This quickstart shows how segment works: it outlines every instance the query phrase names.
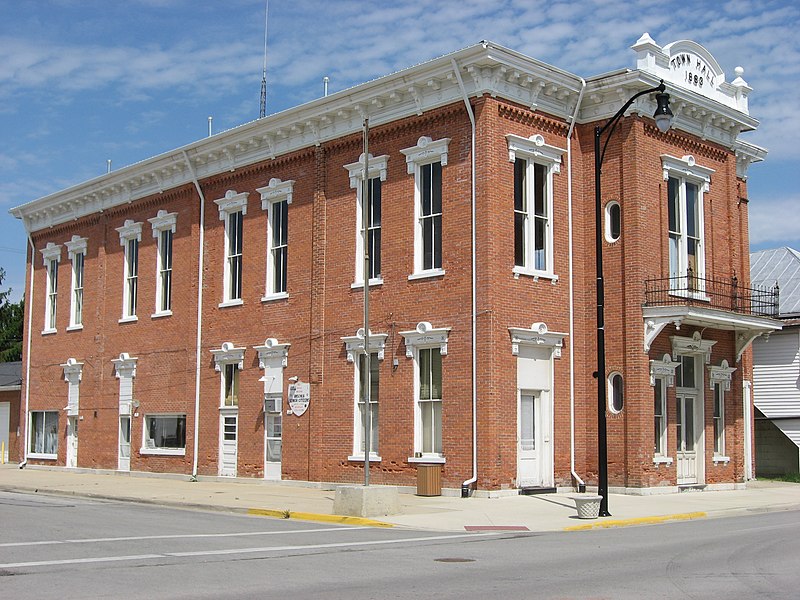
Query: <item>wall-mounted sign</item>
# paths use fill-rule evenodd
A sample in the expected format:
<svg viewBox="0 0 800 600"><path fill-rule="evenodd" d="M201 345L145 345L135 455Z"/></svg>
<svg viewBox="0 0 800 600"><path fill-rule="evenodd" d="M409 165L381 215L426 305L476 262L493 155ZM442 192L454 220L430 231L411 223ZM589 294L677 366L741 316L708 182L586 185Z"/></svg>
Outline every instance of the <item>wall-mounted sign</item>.
<svg viewBox="0 0 800 600"><path fill-rule="evenodd" d="M309 405L310 399L310 383L305 383L299 381L288 386L288 400L291 411L294 415L299 416L303 415L306 411Z"/></svg>

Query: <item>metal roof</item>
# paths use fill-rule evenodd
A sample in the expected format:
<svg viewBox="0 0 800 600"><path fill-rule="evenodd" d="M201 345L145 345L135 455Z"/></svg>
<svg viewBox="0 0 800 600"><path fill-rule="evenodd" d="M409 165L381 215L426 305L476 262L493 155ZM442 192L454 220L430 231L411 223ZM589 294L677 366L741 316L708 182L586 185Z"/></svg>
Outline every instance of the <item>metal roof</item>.
<svg viewBox="0 0 800 600"><path fill-rule="evenodd" d="M751 253L751 265L750 270L751 282L752 286L761 286L770 288L777 283L780 289L779 304L779 318L800 317L800 252L788 247L782 247Z"/></svg>
<svg viewBox="0 0 800 600"><path fill-rule="evenodd" d="M19 386L21 385L21 368L22 364L21 361L10 362L0 363L0 388Z"/></svg>

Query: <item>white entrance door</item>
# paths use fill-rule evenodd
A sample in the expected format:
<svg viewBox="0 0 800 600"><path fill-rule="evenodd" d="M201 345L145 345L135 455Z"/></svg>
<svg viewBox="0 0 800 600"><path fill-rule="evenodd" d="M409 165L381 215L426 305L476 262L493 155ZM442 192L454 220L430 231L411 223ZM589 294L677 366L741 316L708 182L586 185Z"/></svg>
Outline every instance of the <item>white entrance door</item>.
<svg viewBox="0 0 800 600"><path fill-rule="evenodd" d="M9 439L10 417L10 402L0 402L0 452L0 464L8 463L9 451Z"/></svg>
<svg viewBox="0 0 800 600"><path fill-rule="evenodd" d="M518 410L518 466L517 487L547 487L552 485L552 480L549 474L549 436L547 431L548 421L543 405L541 392L521 392Z"/></svg>
<svg viewBox="0 0 800 600"><path fill-rule="evenodd" d="M119 440L118 463L118 470L123 471L130 471L130 452L131 446L130 442L131 430L131 420L130 416L121 416L119 419Z"/></svg>
<svg viewBox="0 0 800 600"><path fill-rule="evenodd" d="M276 480L281 480L282 429L282 416L280 412L265 412L265 479Z"/></svg>
<svg viewBox="0 0 800 600"><path fill-rule="evenodd" d="M695 418L695 396L687 394L678 394L676 398L677 462L677 485L688 484L694 484L698 482L697 469L696 435Z"/></svg>
<svg viewBox="0 0 800 600"><path fill-rule="evenodd" d="M236 477L237 471L237 449L238 427L238 412L224 412L221 414L220 427L221 432L220 449L220 462L219 475L225 477Z"/></svg>
<svg viewBox="0 0 800 600"><path fill-rule="evenodd" d="M67 427L66 467L71 468L77 467L78 441L78 418L73 416L68 418Z"/></svg>

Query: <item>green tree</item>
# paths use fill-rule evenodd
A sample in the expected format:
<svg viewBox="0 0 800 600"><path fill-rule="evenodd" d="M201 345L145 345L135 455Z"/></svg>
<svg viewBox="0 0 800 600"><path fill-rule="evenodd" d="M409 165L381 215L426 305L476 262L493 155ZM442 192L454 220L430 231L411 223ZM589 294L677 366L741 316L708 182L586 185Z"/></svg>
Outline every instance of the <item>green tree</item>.
<svg viewBox="0 0 800 600"><path fill-rule="evenodd" d="M12 289L0 291L0 362L8 362L21 360L23 331L24 299L15 304L8 300ZM5 277L5 271L0 266L0 286Z"/></svg>

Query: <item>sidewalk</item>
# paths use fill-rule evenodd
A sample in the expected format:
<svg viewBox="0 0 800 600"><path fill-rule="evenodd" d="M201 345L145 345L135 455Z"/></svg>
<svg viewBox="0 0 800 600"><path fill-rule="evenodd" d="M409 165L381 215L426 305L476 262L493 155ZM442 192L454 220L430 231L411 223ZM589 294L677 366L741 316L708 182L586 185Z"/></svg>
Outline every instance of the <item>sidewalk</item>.
<svg viewBox="0 0 800 600"><path fill-rule="evenodd" d="M335 490L288 482L269 482L258 480L205 478L193 483L186 475L167 476L163 475L38 468L32 465L20 470L16 464L0 465L0 491L49 494L129 501L184 508L214 510L271 516L303 519L345 523L386 524L431 531L461 531L487 528L512 530L549 531L582 529L654 523L668 520L701 518L800 508L800 484L760 481L749 482L746 490L683 493L649 496L609 495L609 510L614 516L596 519L579 519L571 494L553 494L534 496L511 496L499 498L422 497L407 493L400 493L401 514L378 518L374 521L332 515Z"/></svg>

